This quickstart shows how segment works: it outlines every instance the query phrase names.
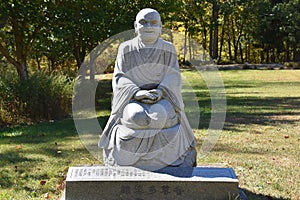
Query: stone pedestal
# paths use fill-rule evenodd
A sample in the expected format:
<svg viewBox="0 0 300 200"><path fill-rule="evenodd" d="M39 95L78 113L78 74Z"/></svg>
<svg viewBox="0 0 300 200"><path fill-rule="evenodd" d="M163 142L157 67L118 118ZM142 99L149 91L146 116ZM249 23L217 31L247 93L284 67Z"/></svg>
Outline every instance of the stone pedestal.
<svg viewBox="0 0 300 200"><path fill-rule="evenodd" d="M213 199L216 200L239 199L238 180L232 168L216 168L208 167L180 168L168 167L155 172L146 171L131 167L114 167L92 166L90 167L70 167L67 175L65 195L65 200L101 200L162 200L209 200Z"/></svg>

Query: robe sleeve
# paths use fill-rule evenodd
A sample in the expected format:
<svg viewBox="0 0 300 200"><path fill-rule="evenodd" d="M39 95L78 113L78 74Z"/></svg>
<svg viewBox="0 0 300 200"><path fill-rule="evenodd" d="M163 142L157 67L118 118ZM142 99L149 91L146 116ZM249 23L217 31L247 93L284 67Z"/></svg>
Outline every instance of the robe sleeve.
<svg viewBox="0 0 300 200"><path fill-rule="evenodd" d="M104 148L108 147L111 136L110 132L119 121L122 116L123 110L133 97L134 94L140 89L133 81L128 78L126 74L127 68L125 60L126 48L127 48L124 43L119 46L117 58L115 64L114 72L113 77L112 83L113 93L112 103L111 114L105 127L100 137L99 143L99 147Z"/></svg>
<svg viewBox="0 0 300 200"><path fill-rule="evenodd" d="M170 54L164 59L166 59L165 64L166 62L167 69L164 77L158 88L162 89L165 95L164 99L165 98L169 100L172 103L175 110L178 114L181 126L182 126L182 130L184 130L184 135L186 136L182 137L187 142L182 142L182 144L187 144L183 147L186 150L191 146L195 147L196 143L196 140L191 127L185 114L184 109L184 105L181 91L182 87L182 81L180 72L179 65L175 48L172 43L171 45L170 43L169 50L170 48Z"/></svg>
<svg viewBox="0 0 300 200"><path fill-rule="evenodd" d="M112 114L122 114L122 112L124 108L130 101L133 97L133 96L140 88L128 77L126 73L130 66L126 66L126 65L125 56L126 52L129 47L127 47L121 44L118 51L117 60L116 58L114 73L112 85L113 90L112 109Z"/></svg>
<svg viewBox="0 0 300 200"><path fill-rule="evenodd" d="M169 44L168 47L167 51L165 51L164 56L166 69L165 74L163 79L159 85L158 88L163 90L166 99L170 101L173 105L175 110L178 112L182 111L184 108L181 92L182 84L179 66L175 48L172 44Z"/></svg>

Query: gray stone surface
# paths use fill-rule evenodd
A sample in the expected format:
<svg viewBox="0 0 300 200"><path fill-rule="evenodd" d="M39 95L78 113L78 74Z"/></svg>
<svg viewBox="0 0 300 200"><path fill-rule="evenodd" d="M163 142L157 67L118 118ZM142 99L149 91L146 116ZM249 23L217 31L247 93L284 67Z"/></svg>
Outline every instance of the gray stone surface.
<svg viewBox="0 0 300 200"><path fill-rule="evenodd" d="M218 168L206 167L184 168L167 167L156 172L150 172L131 167L115 167L93 166L91 167L70 167L67 177L65 195L65 200L87 200L91 199L112 200L148 200L152 199L161 200L208 200L212 199L216 200L235 199L239 196L238 182L237 178L232 168Z"/></svg>
<svg viewBox="0 0 300 200"><path fill-rule="evenodd" d="M134 22L137 36L129 40L122 42L119 46L114 69L112 84L113 93L111 114L104 129L100 136L99 147L104 150L103 159L105 165L114 166L132 166L152 171L167 166L187 166L191 167L196 165L196 139L187 117L184 111L184 106L181 89L182 87L182 80L175 47L172 43L160 38L162 30L162 24L160 14L155 10L150 8L146 8L139 11Z"/></svg>

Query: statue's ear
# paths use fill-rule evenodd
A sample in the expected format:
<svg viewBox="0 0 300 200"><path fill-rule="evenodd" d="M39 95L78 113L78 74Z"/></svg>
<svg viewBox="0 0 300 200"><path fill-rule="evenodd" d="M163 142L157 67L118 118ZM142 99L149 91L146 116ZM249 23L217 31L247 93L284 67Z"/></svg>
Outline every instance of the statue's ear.
<svg viewBox="0 0 300 200"><path fill-rule="evenodd" d="M136 34L137 32L137 23L138 22L134 21L134 27Z"/></svg>

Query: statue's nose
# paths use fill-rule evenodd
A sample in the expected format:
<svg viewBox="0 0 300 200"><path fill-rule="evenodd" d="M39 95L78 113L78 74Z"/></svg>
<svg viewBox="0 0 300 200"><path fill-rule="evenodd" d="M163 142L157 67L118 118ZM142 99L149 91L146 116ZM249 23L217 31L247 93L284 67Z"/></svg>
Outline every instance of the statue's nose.
<svg viewBox="0 0 300 200"><path fill-rule="evenodd" d="M150 22L146 22L144 25L144 27L151 27L151 26Z"/></svg>

